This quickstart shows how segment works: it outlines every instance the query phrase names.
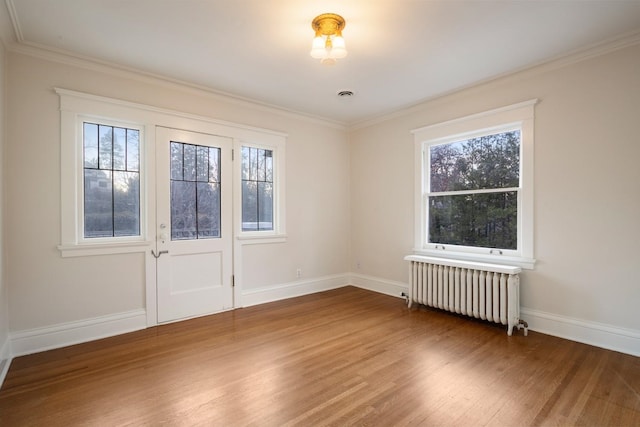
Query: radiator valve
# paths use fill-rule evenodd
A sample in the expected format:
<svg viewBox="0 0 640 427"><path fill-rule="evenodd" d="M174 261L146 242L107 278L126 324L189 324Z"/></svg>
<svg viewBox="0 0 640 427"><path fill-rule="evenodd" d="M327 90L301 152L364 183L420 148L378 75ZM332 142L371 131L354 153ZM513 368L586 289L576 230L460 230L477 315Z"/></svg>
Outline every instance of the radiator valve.
<svg viewBox="0 0 640 427"><path fill-rule="evenodd" d="M515 326L519 329L517 330L524 329L524 336L527 336L528 334L528 323L525 321L521 319L518 319L518 324Z"/></svg>

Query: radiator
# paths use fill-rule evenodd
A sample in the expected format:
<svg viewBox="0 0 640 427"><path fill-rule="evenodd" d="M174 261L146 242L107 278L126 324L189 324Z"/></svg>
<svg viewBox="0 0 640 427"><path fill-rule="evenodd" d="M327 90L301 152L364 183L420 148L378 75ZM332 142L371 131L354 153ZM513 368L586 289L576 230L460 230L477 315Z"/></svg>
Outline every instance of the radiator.
<svg viewBox="0 0 640 427"><path fill-rule="evenodd" d="M519 275L521 268L501 265L445 259L425 256L412 255L404 258L410 262L410 277L408 301L409 307L416 303L508 326L507 333L511 337L514 327L524 328L524 336L528 331L528 325L520 319L519 290Z"/></svg>

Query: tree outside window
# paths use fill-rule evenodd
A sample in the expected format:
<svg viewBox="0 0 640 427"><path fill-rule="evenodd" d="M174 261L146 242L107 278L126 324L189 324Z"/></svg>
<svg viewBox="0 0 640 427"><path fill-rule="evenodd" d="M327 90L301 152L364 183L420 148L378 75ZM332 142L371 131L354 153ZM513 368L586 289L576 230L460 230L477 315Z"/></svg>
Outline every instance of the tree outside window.
<svg viewBox="0 0 640 427"><path fill-rule="evenodd" d="M428 170L429 188L427 205L428 213L428 243L514 250L518 248L518 198L520 183L520 130L510 130L469 139L436 145L431 145L428 152L429 158Z"/></svg>
<svg viewBox="0 0 640 427"><path fill-rule="evenodd" d="M242 146L242 167L241 171L242 185L242 231L265 231L274 229L273 216L274 178L273 151L254 147Z"/></svg>
<svg viewBox="0 0 640 427"><path fill-rule="evenodd" d="M84 238L90 238L140 236L140 130L86 122L83 126L84 212Z"/></svg>

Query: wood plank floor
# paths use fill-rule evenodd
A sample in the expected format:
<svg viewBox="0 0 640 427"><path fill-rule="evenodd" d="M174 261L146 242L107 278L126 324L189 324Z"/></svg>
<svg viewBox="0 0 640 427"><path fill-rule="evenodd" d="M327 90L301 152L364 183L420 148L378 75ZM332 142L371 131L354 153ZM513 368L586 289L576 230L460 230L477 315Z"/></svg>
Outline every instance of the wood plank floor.
<svg viewBox="0 0 640 427"><path fill-rule="evenodd" d="M0 426L115 426L119 425L216 426L414 425L509 426L546 425L640 426L640 358L626 355L532 332L525 338L520 331L507 338L506 328L424 308L407 309L402 300L350 287L153 328L98 341L14 359L0 393Z"/></svg>

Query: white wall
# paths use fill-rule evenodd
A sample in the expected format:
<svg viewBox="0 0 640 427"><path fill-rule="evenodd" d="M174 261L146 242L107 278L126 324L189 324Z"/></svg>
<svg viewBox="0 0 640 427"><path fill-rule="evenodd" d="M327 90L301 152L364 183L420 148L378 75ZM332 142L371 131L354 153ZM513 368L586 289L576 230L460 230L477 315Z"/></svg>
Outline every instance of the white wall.
<svg viewBox="0 0 640 427"><path fill-rule="evenodd" d="M573 326L620 331L627 333L628 343L640 355L640 317L637 310L640 297L640 220L640 143L637 123L640 116L640 44L564 66L548 65L504 78L425 103L393 118L352 131L350 137L352 212L351 266L361 263L359 273L393 281L408 282L408 269L401 256L411 253L413 242L413 140L412 129L534 98L540 99L535 112L535 256L538 261L534 270L522 274L521 301L525 308L523 317L539 329L585 341L590 339L572 336L579 332L560 329ZM556 320L555 329L545 322Z"/></svg>
<svg viewBox="0 0 640 427"><path fill-rule="evenodd" d="M51 88L62 87L287 133L287 243L243 247L243 288L254 291L325 280L353 271L358 280L370 279L398 287L409 280L403 256L410 253L413 243L413 129L533 98L542 100L536 107L535 186L535 241L536 269L522 274L523 317L539 330L616 349L616 344L579 334L579 328L625 334L624 351L640 353L640 318L636 315L640 292L637 272L640 235L640 169L636 165L640 152L635 123L640 115L640 46L636 45L565 66L545 66L458 92L349 132L326 123L214 96L205 92L98 66L55 61L14 51L6 54L6 122L3 169L4 193L3 207L5 260L4 281L0 282L0 307L5 310L8 290L10 334L143 309L145 304L144 269L142 254L63 258L56 247L60 242L60 152L58 98ZM0 340L6 332L6 319L0 315ZM302 279L295 278L298 267L302 270Z"/></svg>
<svg viewBox="0 0 640 427"><path fill-rule="evenodd" d="M56 246L60 243L60 133L58 97L51 88L60 87L282 132L288 134L286 167L287 227L287 243L249 246L243 250L243 285L246 290L277 286L299 281L295 269L302 269L302 279L311 280L333 275L347 275L349 228L348 146L344 130L326 123L226 99L197 90L146 78L138 75L93 67L78 66L11 51L8 56L8 101L12 108L7 111L6 183L7 267L10 308L10 329L13 333L142 309L145 305L145 273L142 254L132 254L71 258L62 258Z"/></svg>

